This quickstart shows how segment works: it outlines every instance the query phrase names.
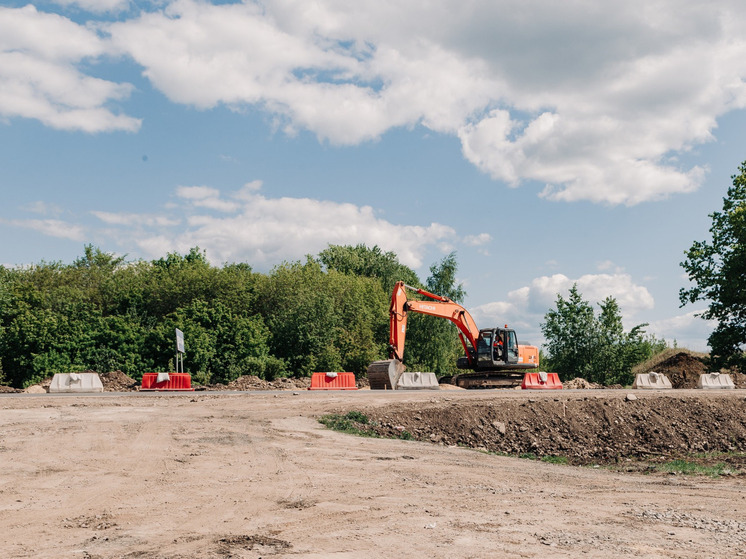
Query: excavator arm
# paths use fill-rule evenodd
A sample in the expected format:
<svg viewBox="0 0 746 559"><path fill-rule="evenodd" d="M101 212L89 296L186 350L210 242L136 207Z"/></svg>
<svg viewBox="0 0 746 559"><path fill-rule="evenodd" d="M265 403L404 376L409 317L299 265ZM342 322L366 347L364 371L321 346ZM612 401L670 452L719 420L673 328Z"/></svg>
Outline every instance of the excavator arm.
<svg viewBox="0 0 746 559"><path fill-rule="evenodd" d="M454 323L458 327L459 336L470 364L473 364L473 356L476 349L479 330L474 320L465 308L446 297L434 294L421 289L409 286L401 281L396 283L392 294L390 310L390 336L389 343L390 359L403 360L407 323L408 312L411 311L447 319ZM407 298L407 289L430 299L425 301L417 300L411 300Z"/></svg>

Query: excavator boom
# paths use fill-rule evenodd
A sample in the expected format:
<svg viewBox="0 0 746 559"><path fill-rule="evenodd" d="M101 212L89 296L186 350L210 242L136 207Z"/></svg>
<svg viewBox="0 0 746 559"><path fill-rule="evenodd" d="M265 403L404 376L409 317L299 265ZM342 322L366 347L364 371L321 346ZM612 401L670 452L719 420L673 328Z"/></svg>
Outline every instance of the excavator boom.
<svg viewBox="0 0 746 559"><path fill-rule="evenodd" d="M411 311L447 319L454 323L459 329L459 335L467 356L471 360L470 355L477 346L477 339L479 335L479 330L474 320L465 308L446 297L440 296L421 289L409 286L400 281L396 283L392 294L390 310L390 332L389 347L391 359L403 360L407 323L408 312ZM432 300L424 301L407 299L406 290L410 290Z"/></svg>

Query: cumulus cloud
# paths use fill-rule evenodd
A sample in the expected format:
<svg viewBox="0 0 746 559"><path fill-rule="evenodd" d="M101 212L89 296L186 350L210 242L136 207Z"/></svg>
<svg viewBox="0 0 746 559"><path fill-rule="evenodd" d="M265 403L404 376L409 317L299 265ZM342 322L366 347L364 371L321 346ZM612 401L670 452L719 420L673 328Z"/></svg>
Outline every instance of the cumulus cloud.
<svg viewBox="0 0 746 559"><path fill-rule="evenodd" d="M132 90L130 84L112 82L85 74L78 66L84 61L106 55L108 48L95 32L59 15L40 12L31 4L20 9L0 8L0 116L37 119L49 127L67 130L79 130L92 133L110 130L136 131L141 124L138 119L114 112L106 106L108 102L125 99Z"/></svg>
<svg viewBox="0 0 746 559"><path fill-rule="evenodd" d="M669 343L676 341L678 346L701 352L709 351L705 341L717 326L717 320L704 320L699 316L705 309L700 309L669 318L651 322L646 330L664 339Z"/></svg>
<svg viewBox="0 0 746 559"><path fill-rule="evenodd" d="M130 0L52 0L54 3L64 7L75 7L97 13L110 12L116 12L127 9L130 3Z"/></svg>
<svg viewBox="0 0 746 559"><path fill-rule="evenodd" d="M654 308L654 300L648 289L635 283L630 275L622 273L613 274L588 274L572 279L562 274L557 274L536 278L528 285L507 293L507 300L492 302L478 306L471 311L478 324L488 326L508 324L515 328L524 339L539 343L543 338L539 328L547 311L554 308L558 294L566 298L571 287L576 283L583 299L595 305L610 296L615 298L619 305L627 327L635 326L635 314Z"/></svg>
<svg viewBox="0 0 746 559"><path fill-rule="evenodd" d="M137 6L115 22L95 22L104 36L57 15L36 12L34 6L0 11L1 76L0 107L2 114L37 118L51 126L89 130L136 129L140 121L105 109L107 101L125 99L131 88L83 74L79 62L116 52L139 63L146 78L172 101L206 110L222 104L240 111L249 105L267 112L287 134L308 129L322 141L344 145L376 140L392 128L420 126L459 138L464 157L491 177L515 187L530 181L542 185L541 196L551 200L632 205L694 190L701 184L708 169L699 166L683 167L675 156L713 138L719 116L746 106L746 13L737 1L638 0L602 4L477 0L467 3L450 0L432 0L424 11L420 4L373 0L344 3L333 0L212 3L200 0L167 0ZM109 10L125 7L125 0L57 0L91 10L95 4Z"/></svg>
<svg viewBox="0 0 746 559"><path fill-rule="evenodd" d="M468 246L481 246L487 244L492 241L492 236L487 233L483 233L476 235L468 235L463 238L463 242Z"/></svg>
<svg viewBox="0 0 746 559"><path fill-rule="evenodd" d="M97 211L91 213L104 224L113 228L99 232L121 243L131 243L149 257L157 257L171 251L185 252L196 245L202 247L213 262L245 261L261 268L268 268L283 261L301 259L307 254L316 254L330 244L365 244L396 252L401 262L415 268L422 265L424 253L431 247L450 246L459 240L455 229L438 223L423 225L397 225L377 216L373 207L304 198L270 198L260 193L261 181L253 181L237 191L225 195L215 188L203 186L181 186L176 189L170 215L138 214ZM122 246L124 252L130 252L129 246Z"/></svg>
<svg viewBox="0 0 746 559"><path fill-rule="evenodd" d="M746 105L746 42L740 32L743 16L736 4L726 1L706 5L665 1L616 4L590 9L585 5L537 1L529 3L478 1L466 5L448 0L433 1L424 15L418 6L369 0L350 5L333 2L266 2L260 7L253 4L212 5L190 0L178 0L162 11L111 26L112 41L145 67L145 75L172 100L199 106L255 104L282 118L286 132L304 128L333 143L350 144L377 138L392 127L419 125L460 137L465 158L493 177L515 186L529 180L546 184L541 195L551 200L635 204L697 189L707 169L680 167L670 155L712 139L718 116Z"/></svg>
<svg viewBox="0 0 746 559"><path fill-rule="evenodd" d="M33 230L48 236L76 241L79 242L85 240L85 231L83 227L79 225L56 219L11 219L13 220L0 219L0 223L7 224L16 227Z"/></svg>

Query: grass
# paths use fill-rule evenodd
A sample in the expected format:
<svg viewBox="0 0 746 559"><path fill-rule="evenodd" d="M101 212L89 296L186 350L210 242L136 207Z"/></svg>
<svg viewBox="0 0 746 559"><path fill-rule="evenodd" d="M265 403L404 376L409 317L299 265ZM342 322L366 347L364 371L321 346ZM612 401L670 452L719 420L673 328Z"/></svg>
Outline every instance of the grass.
<svg viewBox="0 0 746 559"><path fill-rule="evenodd" d="M569 464L569 459L565 456L547 455L539 457L539 456L533 453L522 453L517 456L522 459L535 460L553 464L564 465ZM510 456L509 454L505 454L505 456Z"/></svg>
<svg viewBox="0 0 746 559"><path fill-rule="evenodd" d="M362 413L357 411L350 411L344 415L334 414L328 414L319 418L319 422L331 429L337 431L360 436L371 437L377 437L376 434L363 427L371 424L368 417Z"/></svg>
<svg viewBox="0 0 746 559"><path fill-rule="evenodd" d="M656 466L656 470L661 472L678 474L683 475L704 475L713 478L717 478L723 475L727 475L733 473L731 468L727 464L720 462L710 465L705 465L681 459L676 459Z"/></svg>

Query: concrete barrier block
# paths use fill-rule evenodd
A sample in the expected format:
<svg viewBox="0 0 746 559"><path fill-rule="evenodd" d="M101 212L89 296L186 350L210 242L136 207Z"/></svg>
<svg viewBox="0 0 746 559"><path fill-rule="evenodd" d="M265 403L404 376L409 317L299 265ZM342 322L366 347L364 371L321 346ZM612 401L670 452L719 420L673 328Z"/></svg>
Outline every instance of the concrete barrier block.
<svg viewBox="0 0 746 559"><path fill-rule="evenodd" d="M49 389L49 393L64 393L103 392L103 385L97 373L58 373L53 376Z"/></svg>
<svg viewBox="0 0 746 559"><path fill-rule="evenodd" d="M439 390L440 386L435 373L429 372L402 372L397 382L396 387L397 390L417 390L422 389Z"/></svg>
<svg viewBox="0 0 746 559"><path fill-rule="evenodd" d="M734 383L730 375L718 373L701 374L697 386L698 389L735 389Z"/></svg>
<svg viewBox="0 0 746 559"><path fill-rule="evenodd" d="M672 385L669 379L663 374L654 372L637 374L632 388L639 389L672 389Z"/></svg>

